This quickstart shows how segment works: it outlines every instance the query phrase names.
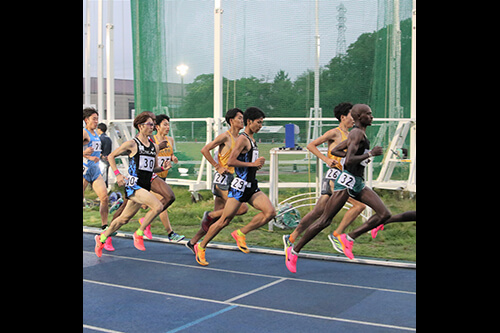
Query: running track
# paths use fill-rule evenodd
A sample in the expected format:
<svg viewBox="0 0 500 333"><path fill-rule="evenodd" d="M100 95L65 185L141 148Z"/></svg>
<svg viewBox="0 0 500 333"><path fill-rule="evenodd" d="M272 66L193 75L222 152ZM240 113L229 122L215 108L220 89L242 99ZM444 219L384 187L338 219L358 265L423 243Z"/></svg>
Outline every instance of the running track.
<svg viewBox="0 0 500 333"><path fill-rule="evenodd" d="M181 245L145 241L146 252L135 250L132 239L113 237L114 253L104 250L101 259L94 255L94 234L83 232L83 332L333 332L399 332L416 330L416 269L397 268L299 258L296 275L286 269L283 256L214 249L207 249L207 260L211 265L204 267L197 264L191 251Z"/></svg>

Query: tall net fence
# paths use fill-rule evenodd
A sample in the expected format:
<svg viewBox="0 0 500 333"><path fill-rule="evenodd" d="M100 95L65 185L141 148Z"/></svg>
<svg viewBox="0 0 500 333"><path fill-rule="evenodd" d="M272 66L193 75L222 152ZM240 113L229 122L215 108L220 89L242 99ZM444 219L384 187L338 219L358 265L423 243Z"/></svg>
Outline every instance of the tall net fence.
<svg viewBox="0 0 500 333"><path fill-rule="evenodd" d="M268 118L286 118L282 121L266 121L266 125L277 126L259 134L257 139L271 147L282 147L286 136L281 126L289 122L286 117L309 117L314 104L314 72L316 52L316 23L320 39L319 103L324 118L333 118L333 107L341 102L365 103L371 106L375 118L410 118L410 109L412 0L322 0L318 1L318 15L316 19L316 0L277 1L273 0L254 1L234 0L222 0L223 15L222 44L223 111L236 107L244 110L251 105L261 108ZM131 0L136 114L145 110L158 114L167 112L172 118L172 130L178 150L182 149L191 162L201 158L199 151L207 138L206 124L202 121L175 122L175 119L213 117L214 1ZM367 131L371 142L387 147L396 129L397 123L378 122ZM299 128L297 142L305 148L311 123L307 121L293 121ZM310 170L310 164L286 165L293 172ZM335 120L325 120L319 130L320 134L338 124ZM186 73L180 74L176 67L182 64L189 67ZM406 177L408 165L401 165L402 178ZM408 138L402 146L408 150ZM382 157L375 161L380 164Z"/></svg>

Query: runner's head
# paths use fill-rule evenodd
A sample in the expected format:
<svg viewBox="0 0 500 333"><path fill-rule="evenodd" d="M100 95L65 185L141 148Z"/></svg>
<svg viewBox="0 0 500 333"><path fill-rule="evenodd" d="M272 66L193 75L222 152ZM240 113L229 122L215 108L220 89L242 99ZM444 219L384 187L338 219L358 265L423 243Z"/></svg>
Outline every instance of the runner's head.
<svg viewBox="0 0 500 333"><path fill-rule="evenodd" d="M348 128L352 128L354 124L354 120L352 118L351 113L351 109L353 106L353 104L348 102L344 102L339 104L334 108L334 114L336 118Z"/></svg>
<svg viewBox="0 0 500 333"><path fill-rule="evenodd" d="M226 123L231 127L236 127L240 129L244 128L243 117L243 112L241 109L237 108L233 108L233 109L228 110L225 116Z"/></svg>

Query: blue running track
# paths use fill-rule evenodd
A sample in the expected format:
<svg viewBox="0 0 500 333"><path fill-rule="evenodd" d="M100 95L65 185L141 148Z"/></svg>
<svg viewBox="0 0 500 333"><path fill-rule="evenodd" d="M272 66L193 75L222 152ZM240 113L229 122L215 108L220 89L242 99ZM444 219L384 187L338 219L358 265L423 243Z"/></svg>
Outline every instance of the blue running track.
<svg viewBox="0 0 500 333"><path fill-rule="evenodd" d="M286 270L283 256L241 252L208 248L206 253L209 266L203 267L197 264L191 251L182 245L145 241L146 252L135 249L132 239L113 237L114 252L103 251L103 256L99 259L94 253L94 234L83 232L83 332L259 332L399 332L416 330L416 269L397 268L299 258L295 275Z"/></svg>

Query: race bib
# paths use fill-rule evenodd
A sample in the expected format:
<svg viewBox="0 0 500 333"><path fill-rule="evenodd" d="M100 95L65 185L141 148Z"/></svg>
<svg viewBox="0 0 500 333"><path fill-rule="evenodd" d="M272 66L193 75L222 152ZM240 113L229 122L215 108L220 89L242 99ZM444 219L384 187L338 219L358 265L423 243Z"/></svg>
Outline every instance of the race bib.
<svg viewBox="0 0 500 333"><path fill-rule="evenodd" d="M352 190L356 182L355 177L351 175L344 172L344 173L341 174L337 180L338 183Z"/></svg>
<svg viewBox="0 0 500 333"><path fill-rule="evenodd" d="M252 161L251 161L252 163L256 161L259 157L259 152L257 148L254 148L253 151L252 157Z"/></svg>
<svg viewBox="0 0 500 333"><path fill-rule="evenodd" d="M128 176L125 180L125 186L133 187L133 186L137 184L138 178L134 176Z"/></svg>
<svg viewBox="0 0 500 333"><path fill-rule="evenodd" d="M83 165L83 175L85 175L88 169L88 166L84 164Z"/></svg>
<svg viewBox="0 0 500 333"><path fill-rule="evenodd" d="M235 177L231 184L231 187L239 191L244 191L248 184L248 182L237 177Z"/></svg>
<svg viewBox="0 0 500 333"><path fill-rule="evenodd" d="M336 180L342 172L338 169L334 168L330 168L326 173L325 178L327 179Z"/></svg>
<svg viewBox="0 0 500 333"><path fill-rule="evenodd" d="M102 151L102 146L101 141L91 141L91 146L94 150L94 152L98 152Z"/></svg>
<svg viewBox="0 0 500 333"><path fill-rule="evenodd" d="M154 168L155 161L155 157L143 155L140 155L139 158L139 170L147 171L152 172Z"/></svg>
<svg viewBox="0 0 500 333"><path fill-rule="evenodd" d="M163 166L163 163L166 161L171 161L171 156L158 156L159 164L159 166Z"/></svg>
<svg viewBox="0 0 500 333"><path fill-rule="evenodd" d="M228 175L224 174L215 173L215 176L213 182L215 184L223 185L227 185L227 183Z"/></svg>

